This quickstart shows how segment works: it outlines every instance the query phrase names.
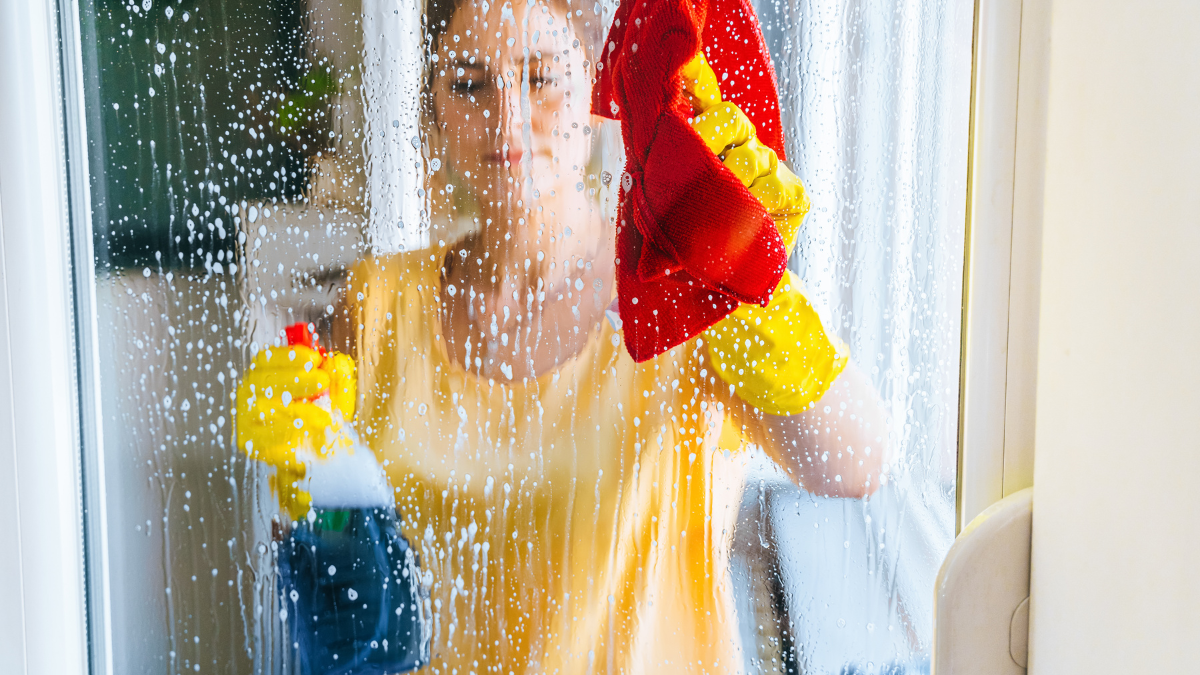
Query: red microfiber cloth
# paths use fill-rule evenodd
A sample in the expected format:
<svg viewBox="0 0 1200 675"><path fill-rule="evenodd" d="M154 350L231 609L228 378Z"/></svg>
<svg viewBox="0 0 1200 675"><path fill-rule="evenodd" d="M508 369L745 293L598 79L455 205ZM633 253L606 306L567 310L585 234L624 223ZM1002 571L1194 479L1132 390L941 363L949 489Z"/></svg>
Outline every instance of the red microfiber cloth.
<svg viewBox="0 0 1200 675"><path fill-rule="evenodd" d="M748 0L623 0L614 17L593 93L592 113L621 121L627 164L622 178L617 235L617 291L627 350L637 363L648 360L697 335L732 312L742 302L766 306L786 267L787 251L775 225L760 203L706 146L687 121L695 114L684 90L680 70L701 48L718 79L723 99L739 106L755 126L758 139L785 159L774 70L756 16Z"/></svg>

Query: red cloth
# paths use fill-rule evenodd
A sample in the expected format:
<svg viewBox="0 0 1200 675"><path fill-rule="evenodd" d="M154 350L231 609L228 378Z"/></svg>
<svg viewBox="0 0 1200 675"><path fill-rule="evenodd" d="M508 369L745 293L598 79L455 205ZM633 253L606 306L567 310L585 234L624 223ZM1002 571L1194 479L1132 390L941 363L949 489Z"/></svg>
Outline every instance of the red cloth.
<svg viewBox="0 0 1200 675"><path fill-rule="evenodd" d="M691 338L731 313L742 302L766 305L786 268L787 252L773 221L758 201L706 146L687 121L693 114L679 71L702 46L719 82L723 99L738 105L755 125L758 139L785 159L774 69L756 17L748 0L622 0L609 33L593 94L593 113L621 121L627 164L622 179L617 235L617 291L626 347L636 362L645 361Z"/></svg>

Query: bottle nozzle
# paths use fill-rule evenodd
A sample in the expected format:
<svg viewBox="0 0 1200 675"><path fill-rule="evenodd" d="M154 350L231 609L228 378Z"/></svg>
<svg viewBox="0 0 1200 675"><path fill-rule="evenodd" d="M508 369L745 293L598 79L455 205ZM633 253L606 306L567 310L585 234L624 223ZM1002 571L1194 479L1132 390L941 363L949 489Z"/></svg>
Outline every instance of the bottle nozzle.
<svg viewBox="0 0 1200 675"><path fill-rule="evenodd" d="M324 354L324 350L320 348L318 344L319 340L318 336L309 329L310 324L303 322L298 322L284 328L288 346L295 346L297 345L304 346Z"/></svg>

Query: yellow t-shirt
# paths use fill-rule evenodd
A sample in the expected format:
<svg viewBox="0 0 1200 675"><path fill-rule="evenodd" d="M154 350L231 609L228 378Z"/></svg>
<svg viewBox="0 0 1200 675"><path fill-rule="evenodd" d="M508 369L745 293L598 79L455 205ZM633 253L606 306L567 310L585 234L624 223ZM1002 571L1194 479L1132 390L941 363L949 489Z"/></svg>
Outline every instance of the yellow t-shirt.
<svg viewBox="0 0 1200 675"><path fill-rule="evenodd" d="M536 380L498 381L478 376L449 359L441 333L440 258L427 252L365 260L353 272L347 296L350 340L358 357L361 398L356 423L387 469L409 540L415 545L431 589L434 630L432 670L441 673L726 673L740 670L726 570L727 545L733 529L738 486L731 470L714 470L714 462L731 464L717 448L737 449L743 441L716 405L716 378L701 369L694 341L642 364L634 363L607 322L596 328L580 354Z"/></svg>

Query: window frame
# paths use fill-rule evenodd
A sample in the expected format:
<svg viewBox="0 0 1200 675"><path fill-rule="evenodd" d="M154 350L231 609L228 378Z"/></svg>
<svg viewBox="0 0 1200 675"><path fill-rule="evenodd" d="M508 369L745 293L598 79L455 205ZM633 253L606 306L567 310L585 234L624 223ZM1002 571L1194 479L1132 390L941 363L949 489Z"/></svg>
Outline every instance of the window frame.
<svg viewBox="0 0 1200 675"><path fill-rule="evenodd" d="M1050 3L1034 1L976 0L974 34L960 373L956 534L992 503L1032 485L1033 477L1041 258L1042 207Z"/></svg>
<svg viewBox="0 0 1200 675"><path fill-rule="evenodd" d="M82 452L74 312L76 305L70 219L74 203L69 176L80 172L68 163L68 121L75 115L70 97L64 97L64 79L76 72L64 47L59 21L72 12L51 0L0 3L0 55L7 67L0 70L0 127L11 131L0 137L0 371L0 428L6 432L0 447L0 506L11 516L0 535L0 672L83 674L88 670L85 561Z"/></svg>

